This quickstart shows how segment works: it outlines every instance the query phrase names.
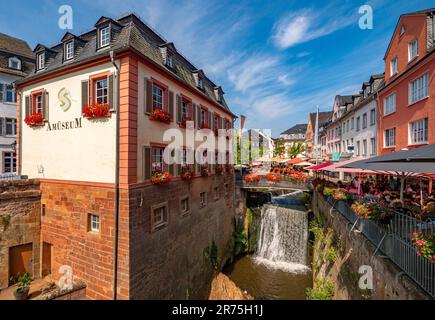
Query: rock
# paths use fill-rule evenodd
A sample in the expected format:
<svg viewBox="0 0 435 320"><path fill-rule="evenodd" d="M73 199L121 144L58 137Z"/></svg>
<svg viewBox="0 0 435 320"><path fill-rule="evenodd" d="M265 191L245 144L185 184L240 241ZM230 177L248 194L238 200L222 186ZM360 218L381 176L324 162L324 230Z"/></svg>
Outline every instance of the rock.
<svg viewBox="0 0 435 320"><path fill-rule="evenodd" d="M244 292L239 288L238 288L234 282L229 279L225 274L219 273L212 281L211 291L209 296L209 300L253 300L253 297L249 295L245 290Z"/></svg>

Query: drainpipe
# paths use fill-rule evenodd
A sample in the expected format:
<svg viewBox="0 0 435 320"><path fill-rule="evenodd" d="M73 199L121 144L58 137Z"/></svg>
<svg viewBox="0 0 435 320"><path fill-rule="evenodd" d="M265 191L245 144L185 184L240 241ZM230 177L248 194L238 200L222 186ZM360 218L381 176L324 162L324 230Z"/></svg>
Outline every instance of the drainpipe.
<svg viewBox="0 0 435 320"><path fill-rule="evenodd" d="M119 157L120 123L120 112L119 108L120 104L120 96L119 92L120 84L119 74L120 74L118 65L116 64L114 51L112 50L110 54L111 61L116 70L115 76L117 84L116 91L117 92L116 97L115 113L116 117L116 127L115 150L116 157L115 160L115 199L114 212L115 216L114 227L114 242L113 255L114 259L113 266L113 291L112 296L113 300L117 300L117 282L118 260L118 237L119 229L118 231L119 219Z"/></svg>

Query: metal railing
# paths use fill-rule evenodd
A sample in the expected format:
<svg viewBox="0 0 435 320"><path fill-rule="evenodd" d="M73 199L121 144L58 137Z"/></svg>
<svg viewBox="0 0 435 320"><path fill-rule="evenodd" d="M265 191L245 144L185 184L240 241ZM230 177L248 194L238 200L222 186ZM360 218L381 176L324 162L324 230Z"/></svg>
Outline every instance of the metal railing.
<svg viewBox="0 0 435 320"><path fill-rule="evenodd" d="M412 238L414 232L433 233L435 230L435 221L429 219L425 221L412 217L410 211L402 208L396 209L392 218L388 223L383 223L371 220L360 219L351 208L349 202L337 201L330 197L325 200L352 224L352 230L357 230L363 234L376 248L375 254L379 251L388 258L410 278L424 290L428 294L435 299L435 263L425 258L418 255L414 244Z"/></svg>
<svg viewBox="0 0 435 320"><path fill-rule="evenodd" d="M0 174L0 181L5 181L18 180L22 179L22 177L13 173L8 173L4 174Z"/></svg>

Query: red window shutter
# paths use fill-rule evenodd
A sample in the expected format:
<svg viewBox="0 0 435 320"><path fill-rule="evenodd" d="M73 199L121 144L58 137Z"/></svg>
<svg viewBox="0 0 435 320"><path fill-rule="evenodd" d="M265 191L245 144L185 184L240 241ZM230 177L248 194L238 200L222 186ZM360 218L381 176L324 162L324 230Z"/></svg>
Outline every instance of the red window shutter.
<svg viewBox="0 0 435 320"><path fill-rule="evenodd" d="M87 80L83 80L81 84L82 98L82 114L84 109L84 108L88 106L89 104L89 81Z"/></svg>
<svg viewBox="0 0 435 320"><path fill-rule="evenodd" d="M146 79L145 81L146 91L146 101L144 111L145 114L151 114L153 110L152 101L152 90L153 84L151 80L150 79Z"/></svg>
<svg viewBox="0 0 435 320"><path fill-rule="evenodd" d="M181 123L182 119L181 118L182 102L182 100L180 96L181 95L177 95L176 97L177 111L177 123Z"/></svg>
<svg viewBox="0 0 435 320"><path fill-rule="evenodd" d="M171 91L170 90L168 94L169 102L168 106L169 106L168 112L170 115L172 120L174 120L174 93Z"/></svg>
<svg viewBox="0 0 435 320"><path fill-rule="evenodd" d="M151 148L147 146L144 146L143 151L143 164L144 180L149 180L151 177Z"/></svg>

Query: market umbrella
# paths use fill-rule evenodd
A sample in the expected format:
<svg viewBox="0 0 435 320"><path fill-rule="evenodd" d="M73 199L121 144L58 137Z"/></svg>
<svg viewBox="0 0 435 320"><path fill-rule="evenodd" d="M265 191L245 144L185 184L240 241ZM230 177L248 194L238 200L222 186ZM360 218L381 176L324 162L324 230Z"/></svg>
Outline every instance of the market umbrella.
<svg viewBox="0 0 435 320"><path fill-rule="evenodd" d="M430 174L435 174L435 144L430 145L410 150L404 150L377 157L362 160L350 163L342 166L348 168L355 168L367 170L387 172L396 174L401 177L400 199L403 203L403 194L404 184L407 177L412 176Z"/></svg>
<svg viewBox="0 0 435 320"><path fill-rule="evenodd" d="M295 166L301 166L305 167L308 166L312 166L312 163L305 161L300 162L293 165Z"/></svg>

